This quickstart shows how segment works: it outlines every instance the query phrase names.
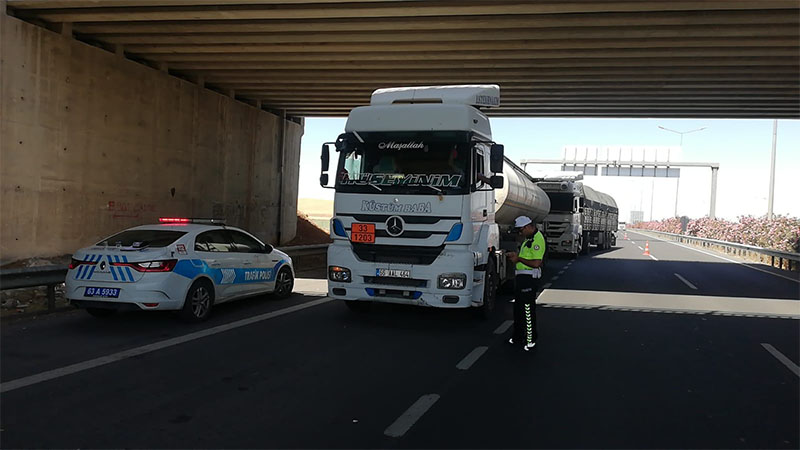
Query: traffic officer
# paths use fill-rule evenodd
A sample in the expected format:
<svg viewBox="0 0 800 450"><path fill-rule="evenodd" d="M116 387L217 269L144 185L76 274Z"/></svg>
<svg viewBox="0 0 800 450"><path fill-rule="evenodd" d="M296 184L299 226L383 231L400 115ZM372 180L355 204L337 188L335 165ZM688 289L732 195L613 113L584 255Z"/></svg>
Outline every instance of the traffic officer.
<svg viewBox="0 0 800 450"><path fill-rule="evenodd" d="M516 264L515 277L514 325L512 338L508 342L512 344L523 344L523 350L528 351L535 346L538 335L536 325L535 302L539 281L542 275L542 262L545 251L545 240L541 232L537 230L536 226L528 216L520 216L515 219L515 228L519 230L523 237L523 242L518 253L512 252L508 254L509 259Z"/></svg>

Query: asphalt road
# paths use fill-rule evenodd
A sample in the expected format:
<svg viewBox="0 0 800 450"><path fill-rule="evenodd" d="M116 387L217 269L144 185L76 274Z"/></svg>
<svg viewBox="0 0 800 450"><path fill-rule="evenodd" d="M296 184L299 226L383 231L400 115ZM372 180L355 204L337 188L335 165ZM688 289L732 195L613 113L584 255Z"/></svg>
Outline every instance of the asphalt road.
<svg viewBox="0 0 800 450"><path fill-rule="evenodd" d="M500 448L601 448L798 448L800 444L800 296L799 283L783 273L778 277L762 266L736 264L667 242L649 240L650 257L641 254L646 238L631 232L616 248L574 260L552 259L546 272L538 312L540 340L529 354L507 344L511 305L505 296L492 320L480 321L467 312L379 305L367 314L355 314L320 295L320 282L307 281L297 287L306 292L282 301L258 298L219 307L209 322L189 327L166 314L133 313L99 321L79 311L3 324L0 346L0 444L4 448L30 447L265 448Z"/></svg>

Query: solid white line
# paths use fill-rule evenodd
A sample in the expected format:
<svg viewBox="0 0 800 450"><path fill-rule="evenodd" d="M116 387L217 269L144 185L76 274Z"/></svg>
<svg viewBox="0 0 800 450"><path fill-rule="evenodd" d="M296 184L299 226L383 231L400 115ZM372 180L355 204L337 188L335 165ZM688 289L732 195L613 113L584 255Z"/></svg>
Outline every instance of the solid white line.
<svg viewBox="0 0 800 450"><path fill-rule="evenodd" d="M542 286L543 289L547 289L551 287L552 283L547 283Z"/></svg>
<svg viewBox="0 0 800 450"><path fill-rule="evenodd" d="M498 327L493 333L499 335L504 333L513 325L513 321L511 320L506 320L498 326Z"/></svg>
<svg viewBox="0 0 800 450"><path fill-rule="evenodd" d="M3 393L42 382L51 380L76 373L152 352L223 332L249 325L262 321L329 302L334 299L328 297L312 301L234 322L146 345L59 368L26 377L16 379L0 384L0 393Z"/></svg>
<svg viewBox="0 0 800 450"><path fill-rule="evenodd" d="M655 237L653 239L668 243L691 250L695 251L714 257L743 266L743 267L758 271L772 275L792 281L796 283L800 284L800 279L796 278L792 278L787 276L762 269L748 265L742 262L730 259L711 253L689 246L676 242L665 240Z"/></svg>
<svg viewBox="0 0 800 450"><path fill-rule="evenodd" d="M489 349L486 345L477 347L459 362L456 367L461 370L467 370Z"/></svg>
<svg viewBox="0 0 800 450"><path fill-rule="evenodd" d="M422 396L410 407L393 423L383 432L386 436L398 438L403 436L425 413L429 409L436 403L440 397L438 394L428 394Z"/></svg>
<svg viewBox="0 0 800 450"><path fill-rule="evenodd" d="M648 255L650 258L656 261L658 261L658 260L655 256L651 255Z"/></svg>
<svg viewBox="0 0 800 450"><path fill-rule="evenodd" d="M761 343L762 346L777 359L785 365L790 370L796 375L800 378L800 367L793 362L779 351L769 344L765 343Z"/></svg>
<svg viewBox="0 0 800 450"><path fill-rule="evenodd" d="M677 273L674 273L675 276L689 287L694 290L697 290L698 288L690 282L683 277Z"/></svg>

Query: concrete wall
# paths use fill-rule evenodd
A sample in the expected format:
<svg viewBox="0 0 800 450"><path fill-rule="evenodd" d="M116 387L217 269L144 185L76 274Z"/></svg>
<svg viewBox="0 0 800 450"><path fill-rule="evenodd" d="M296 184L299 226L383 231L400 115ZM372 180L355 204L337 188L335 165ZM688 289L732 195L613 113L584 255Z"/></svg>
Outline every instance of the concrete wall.
<svg viewBox="0 0 800 450"><path fill-rule="evenodd" d="M303 126L179 79L113 54L0 13L0 80L2 97L0 106L0 259L3 263L28 257L66 254L126 227L153 222L160 216L225 217L230 225L243 227L274 244L278 234L279 196L282 189L284 202L281 241L286 242L295 236L300 142ZM281 122L285 124L286 143L282 177L279 146Z"/></svg>

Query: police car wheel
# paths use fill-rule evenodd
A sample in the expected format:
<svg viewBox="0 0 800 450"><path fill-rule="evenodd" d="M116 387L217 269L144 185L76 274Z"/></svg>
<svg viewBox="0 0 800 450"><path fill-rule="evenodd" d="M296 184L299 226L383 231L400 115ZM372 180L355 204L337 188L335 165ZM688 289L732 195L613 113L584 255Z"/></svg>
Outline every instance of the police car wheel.
<svg viewBox="0 0 800 450"><path fill-rule="evenodd" d="M102 318L108 317L113 315L118 311L114 309L102 308L86 308L87 313L93 316L93 317Z"/></svg>
<svg viewBox="0 0 800 450"><path fill-rule="evenodd" d="M199 280L194 283L190 288L187 293L186 299L183 307L179 314L182 319L189 322L198 322L206 320L209 316L213 305L214 297L213 289L207 281Z"/></svg>
<svg viewBox="0 0 800 450"><path fill-rule="evenodd" d="M281 299L289 297L292 293L294 281L292 273L288 268L284 268L279 271L276 281L276 285L274 294L277 298Z"/></svg>

